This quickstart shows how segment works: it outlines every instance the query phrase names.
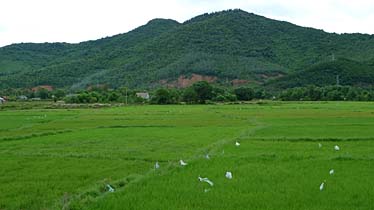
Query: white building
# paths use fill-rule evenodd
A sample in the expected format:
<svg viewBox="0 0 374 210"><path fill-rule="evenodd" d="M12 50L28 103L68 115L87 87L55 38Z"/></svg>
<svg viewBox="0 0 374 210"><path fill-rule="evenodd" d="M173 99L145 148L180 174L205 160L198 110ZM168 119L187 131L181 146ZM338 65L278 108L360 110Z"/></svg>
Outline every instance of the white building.
<svg viewBox="0 0 374 210"><path fill-rule="evenodd" d="M143 99L148 100L150 99L150 96L148 92L140 92L136 93L136 96Z"/></svg>
<svg viewBox="0 0 374 210"><path fill-rule="evenodd" d="M27 96L23 95L16 97L20 100L27 100L29 98Z"/></svg>

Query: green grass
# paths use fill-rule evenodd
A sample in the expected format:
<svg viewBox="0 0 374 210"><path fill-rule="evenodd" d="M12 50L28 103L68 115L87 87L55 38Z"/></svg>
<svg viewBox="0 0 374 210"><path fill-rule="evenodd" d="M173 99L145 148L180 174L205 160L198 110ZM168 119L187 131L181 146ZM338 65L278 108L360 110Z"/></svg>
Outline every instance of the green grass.
<svg viewBox="0 0 374 210"><path fill-rule="evenodd" d="M374 103L331 102L327 103L288 103L266 102L257 104L237 105L173 106L136 106L95 109L39 109L19 110L3 109L0 114L0 209L202 209L317 209L366 209L374 209L374 164ZM198 181L198 176L207 177L216 184L212 187ZM110 193L104 188L107 183L115 187L116 192ZM224 177L226 171L233 172L233 179L229 180ZM180 158L189 163L185 168L178 165ZM319 185L326 179L325 190L319 191ZM157 170L152 169L157 160L162 167ZM337 144L341 147L341 151L334 151L333 146ZM241 147L234 147L234 141L240 141ZM204 154L210 154L211 160L204 159ZM335 169L334 176L328 173L331 168ZM318 143L324 145L320 149Z"/></svg>

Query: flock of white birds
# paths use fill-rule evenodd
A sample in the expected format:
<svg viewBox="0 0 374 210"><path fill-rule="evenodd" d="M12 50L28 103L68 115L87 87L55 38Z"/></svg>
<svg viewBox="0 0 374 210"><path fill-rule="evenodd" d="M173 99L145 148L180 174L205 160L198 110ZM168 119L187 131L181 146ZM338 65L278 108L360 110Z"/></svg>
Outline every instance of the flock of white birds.
<svg viewBox="0 0 374 210"><path fill-rule="evenodd" d="M198 176L198 179L200 182L204 182L208 183L211 187L214 186L214 183L206 177L202 178L203 177ZM227 171L225 175L225 176L227 179L231 179L233 178L232 173L233 172ZM179 162L181 166L184 166L188 165L187 163L182 160L179 161ZM209 154L207 154L206 153L205 158L209 160L210 158ZM158 169L159 167L158 162L156 162L155 167L155 169ZM240 144L239 142L235 142L235 146L240 146ZM209 189L204 189L204 192L208 192L211 190ZM221 154L224 154L224 150L223 153Z"/></svg>
<svg viewBox="0 0 374 210"><path fill-rule="evenodd" d="M320 189L321 192L325 187L326 180L324 180L320 185L319 189ZM335 151L340 151L340 147L337 145L335 145L334 148ZM330 169L329 174L332 175L335 173L334 169ZM319 142L319 148L323 147L322 146L321 142L320 144Z"/></svg>
<svg viewBox="0 0 374 210"><path fill-rule="evenodd" d="M204 182L210 185L211 187L214 186L214 183L206 177L203 178L203 177L198 176L198 180L201 182ZM228 171L227 171L225 175L226 178L228 179L232 179L233 177L232 172ZM179 160L179 165L183 167L188 165L183 159ZM160 168L158 161L157 161L154 166L155 171L156 170ZM240 143L236 141L235 144L236 147L239 147L240 145ZM209 154L207 154L206 153L205 158L209 160L210 158ZM209 189L204 189L204 192L208 192L211 190ZM108 188L111 193L112 192L114 191L110 191L110 189L114 189L112 188ZM224 151L221 153L224 154ZM110 187L110 185L107 186Z"/></svg>
<svg viewBox="0 0 374 210"><path fill-rule="evenodd" d="M198 180L201 182L205 182L209 184L211 187L214 186L214 183L206 177L204 178L198 176ZM232 172L228 171L227 171L225 175L226 178L228 179L232 179L233 177ZM109 192L113 192L115 191L113 187L111 185L107 184L106 186ZM324 180L320 185L319 189L320 189L321 192L325 187L326 180ZM179 164L183 167L188 165L188 163L187 163L181 159L180 161L179 159ZM160 168L159 162L157 161L154 166L155 171L156 170ZM335 145L334 148L335 151L340 151L340 147L337 145ZM330 175L332 175L336 172L332 168L329 172ZM235 143L236 148L240 146L240 144L237 140ZM205 157L206 159L210 159L210 158L209 154L206 154ZM204 189L204 192L208 192L211 190L209 189ZM322 144L320 143L318 144L319 148L322 148ZM221 153L224 154L224 151Z"/></svg>

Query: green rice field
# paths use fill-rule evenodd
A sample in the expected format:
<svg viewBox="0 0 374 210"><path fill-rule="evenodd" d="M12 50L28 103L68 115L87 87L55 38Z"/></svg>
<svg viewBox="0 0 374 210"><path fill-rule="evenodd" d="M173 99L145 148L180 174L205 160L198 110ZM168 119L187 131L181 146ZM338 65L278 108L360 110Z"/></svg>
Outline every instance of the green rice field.
<svg viewBox="0 0 374 210"><path fill-rule="evenodd" d="M55 209L156 210L243 210L374 210L374 103L363 102L259 102L247 104L225 105L173 105L159 106L155 105L65 109L46 108L35 106L29 109L0 109L0 209L13 210ZM211 180L214 185L199 181L198 176ZM232 180L225 177L226 172L232 172ZM189 164L181 167L180 159ZM109 192L109 184L115 191ZM338 151L334 149L335 144L339 147ZM160 167L154 168L157 161Z"/></svg>

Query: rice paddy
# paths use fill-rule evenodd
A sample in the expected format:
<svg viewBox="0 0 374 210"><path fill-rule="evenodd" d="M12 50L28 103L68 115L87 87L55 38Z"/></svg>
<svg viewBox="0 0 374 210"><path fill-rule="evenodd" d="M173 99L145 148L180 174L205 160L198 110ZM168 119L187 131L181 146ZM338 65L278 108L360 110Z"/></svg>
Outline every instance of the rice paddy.
<svg viewBox="0 0 374 210"><path fill-rule="evenodd" d="M181 105L159 106L154 105L76 109L51 109L34 107L30 109L4 109L0 111L0 209L187 209L233 209L237 209L331 210L374 209L374 104L361 102L335 102L293 103L266 102L240 105ZM206 178L215 185L205 182L202 178ZM232 178L227 178L227 172L231 173ZM188 164L182 167L180 160ZM322 191L319 185L324 182ZM333 149L338 144L339 150Z"/></svg>

